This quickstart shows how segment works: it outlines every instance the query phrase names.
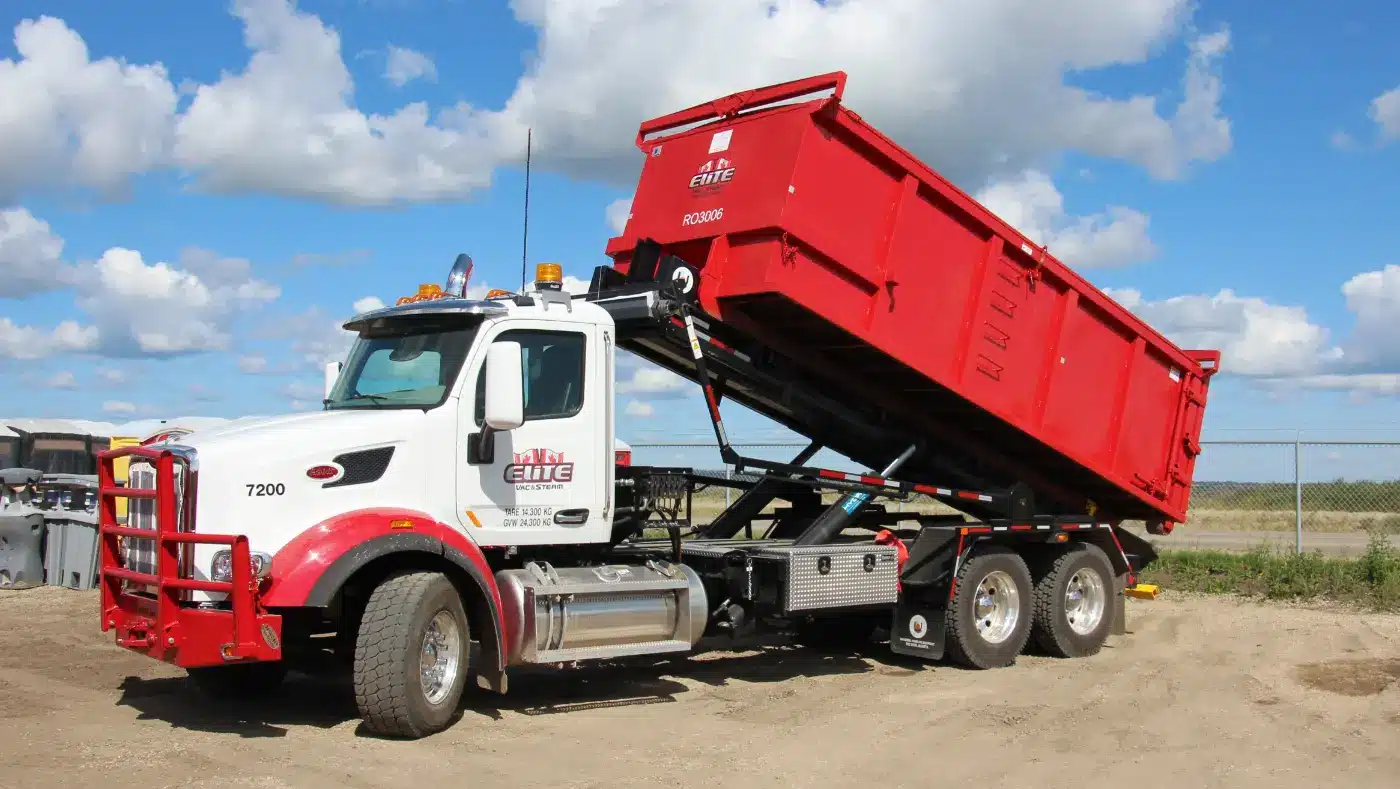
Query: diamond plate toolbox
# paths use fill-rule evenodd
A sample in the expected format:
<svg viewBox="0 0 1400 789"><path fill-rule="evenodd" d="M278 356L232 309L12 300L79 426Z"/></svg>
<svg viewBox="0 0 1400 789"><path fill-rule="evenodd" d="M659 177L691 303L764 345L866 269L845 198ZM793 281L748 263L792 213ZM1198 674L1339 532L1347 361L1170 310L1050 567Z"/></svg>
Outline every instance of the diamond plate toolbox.
<svg viewBox="0 0 1400 789"><path fill-rule="evenodd" d="M851 544L803 546L766 546L752 550L754 560L779 567L781 574L780 587L782 594L781 606L786 613L859 606L894 604L898 596L898 568L896 547L866 543Z"/></svg>

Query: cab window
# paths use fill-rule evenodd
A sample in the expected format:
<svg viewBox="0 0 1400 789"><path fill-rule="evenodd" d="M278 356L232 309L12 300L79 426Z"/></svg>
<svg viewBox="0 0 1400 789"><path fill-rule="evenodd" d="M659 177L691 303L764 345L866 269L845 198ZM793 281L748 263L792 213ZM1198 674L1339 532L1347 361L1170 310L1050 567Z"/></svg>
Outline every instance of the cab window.
<svg viewBox="0 0 1400 789"><path fill-rule="evenodd" d="M525 421L568 418L577 414L582 409L585 378L585 337L582 333L538 330L515 330L502 333L495 341L513 341L521 344ZM476 384L475 421L479 427L484 421L485 369L484 363L479 370Z"/></svg>

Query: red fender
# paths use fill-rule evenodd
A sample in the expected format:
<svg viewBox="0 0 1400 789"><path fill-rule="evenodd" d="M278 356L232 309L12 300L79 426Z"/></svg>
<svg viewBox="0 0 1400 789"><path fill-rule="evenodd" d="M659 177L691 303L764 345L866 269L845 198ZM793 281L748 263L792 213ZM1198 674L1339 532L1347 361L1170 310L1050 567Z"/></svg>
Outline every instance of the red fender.
<svg viewBox="0 0 1400 789"><path fill-rule="evenodd" d="M493 573L480 548L461 532L420 511L397 508L368 508L336 515L300 533L272 557L270 583L260 601L269 608L327 606L345 580L370 561L388 554L408 550L428 552L443 556L466 571L478 583L489 607L496 644L495 654L499 656L508 636L501 612L502 603Z"/></svg>

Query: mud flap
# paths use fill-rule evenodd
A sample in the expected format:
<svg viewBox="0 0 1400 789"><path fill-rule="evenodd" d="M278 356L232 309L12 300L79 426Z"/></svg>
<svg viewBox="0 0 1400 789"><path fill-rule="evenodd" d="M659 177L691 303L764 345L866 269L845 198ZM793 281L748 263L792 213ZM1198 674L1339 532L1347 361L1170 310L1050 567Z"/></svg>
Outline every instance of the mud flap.
<svg viewBox="0 0 1400 789"><path fill-rule="evenodd" d="M895 608L890 630L890 646L893 653L935 661L940 660L944 655L946 640L946 608L927 604L901 597Z"/></svg>

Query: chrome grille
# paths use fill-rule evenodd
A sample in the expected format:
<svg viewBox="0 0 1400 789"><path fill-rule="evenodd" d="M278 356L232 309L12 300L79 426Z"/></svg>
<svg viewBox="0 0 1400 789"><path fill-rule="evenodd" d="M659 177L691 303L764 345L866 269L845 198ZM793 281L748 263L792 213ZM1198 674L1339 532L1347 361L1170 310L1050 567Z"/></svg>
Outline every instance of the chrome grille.
<svg viewBox="0 0 1400 789"><path fill-rule="evenodd" d="M123 557L125 566L133 571L150 574L156 574L156 541L152 539L129 538L123 539ZM154 531L156 527L156 514L157 502L153 499L128 499L128 527ZM128 489L154 489L156 485L156 470L151 463L134 459L130 462L127 484ZM177 531L185 531L184 514L184 469L177 464L174 471Z"/></svg>

